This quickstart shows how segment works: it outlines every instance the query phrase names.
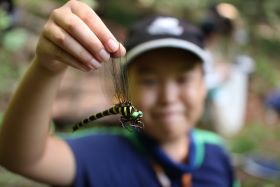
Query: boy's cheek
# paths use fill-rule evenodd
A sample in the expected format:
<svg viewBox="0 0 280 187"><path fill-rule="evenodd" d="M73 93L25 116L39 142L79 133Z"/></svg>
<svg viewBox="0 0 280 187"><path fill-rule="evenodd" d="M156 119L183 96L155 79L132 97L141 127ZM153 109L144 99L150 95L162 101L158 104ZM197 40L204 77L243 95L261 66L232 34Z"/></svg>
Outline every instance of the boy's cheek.
<svg viewBox="0 0 280 187"><path fill-rule="evenodd" d="M199 103L204 101L206 95L206 91L204 86L200 84L198 84L196 85L191 87L186 90L185 95L185 96L189 98L187 99L190 100L192 102L197 102Z"/></svg>
<svg viewBox="0 0 280 187"><path fill-rule="evenodd" d="M139 90L139 91L135 93L135 97L133 98L134 102L133 103L143 110L146 110L152 106L155 102L156 97L155 96L153 93L143 91Z"/></svg>
<svg viewBox="0 0 280 187"><path fill-rule="evenodd" d="M191 87L186 90L185 91L183 94L183 96L188 103L193 104L196 102L199 97L200 94L198 89L194 87Z"/></svg>

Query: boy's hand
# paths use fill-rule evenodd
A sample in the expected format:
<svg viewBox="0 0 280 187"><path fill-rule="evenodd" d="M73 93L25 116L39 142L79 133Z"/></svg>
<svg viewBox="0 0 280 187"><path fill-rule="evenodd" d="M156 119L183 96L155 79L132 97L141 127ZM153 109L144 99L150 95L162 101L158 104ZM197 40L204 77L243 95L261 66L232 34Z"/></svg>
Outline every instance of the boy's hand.
<svg viewBox="0 0 280 187"><path fill-rule="evenodd" d="M83 3L75 0L71 0L60 8L54 10L44 28L40 37L36 52L36 61L43 65L45 67L52 71L60 71L65 69L69 65L83 71L88 71L99 68L101 66L101 62L108 61L111 53L115 57L119 57L125 55L125 49L115 38L102 21L90 7Z"/></svg>

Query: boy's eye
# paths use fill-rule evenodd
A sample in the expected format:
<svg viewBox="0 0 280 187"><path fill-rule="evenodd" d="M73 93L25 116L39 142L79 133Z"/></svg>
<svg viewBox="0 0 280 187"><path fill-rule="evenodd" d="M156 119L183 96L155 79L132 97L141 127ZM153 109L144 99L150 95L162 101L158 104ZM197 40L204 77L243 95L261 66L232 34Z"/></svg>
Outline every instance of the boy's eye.
<svg viewBox="0 0 280 187"><path fill-rule="evenodd" d="M189 74L185 75L183 75L179 77L178 76L177 82L180 84L186 84L190 82L193 78L193 76Z"/></svg>
<svg viewBox="0 0 280 187"><path fill-rule="evenodd" d="M152 86L156 85L158 81L154 78L143 78L140 80L140 84L144 86Z"/></svg>

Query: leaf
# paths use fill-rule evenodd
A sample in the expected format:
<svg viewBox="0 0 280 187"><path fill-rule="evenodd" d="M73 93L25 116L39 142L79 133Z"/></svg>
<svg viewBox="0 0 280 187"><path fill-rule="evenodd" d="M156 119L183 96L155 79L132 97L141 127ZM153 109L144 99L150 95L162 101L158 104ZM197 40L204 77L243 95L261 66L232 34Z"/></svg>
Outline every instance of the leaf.
<svg viewBox="0 0 280 187"><path fill-rule="evenodd" d="M23 46L27 39L27 34L25 30L21 29L15 29L6 33L4 37L3 44L4 48L5 48L11 51L15 51L19 50Z"/></svg>

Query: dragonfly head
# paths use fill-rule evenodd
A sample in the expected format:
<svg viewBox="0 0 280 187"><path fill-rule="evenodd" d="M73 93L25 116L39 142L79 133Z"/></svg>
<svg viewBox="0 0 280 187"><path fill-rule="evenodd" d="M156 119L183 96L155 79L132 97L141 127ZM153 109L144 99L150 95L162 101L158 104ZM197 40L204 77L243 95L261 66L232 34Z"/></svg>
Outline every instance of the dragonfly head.
<svg viewBox="0 0 280 187"><path fill-rule="evenodd" d="M144 117L143 116L143 112L141 111L136 111L132 113L132 117L135 119Z"/></svg>

